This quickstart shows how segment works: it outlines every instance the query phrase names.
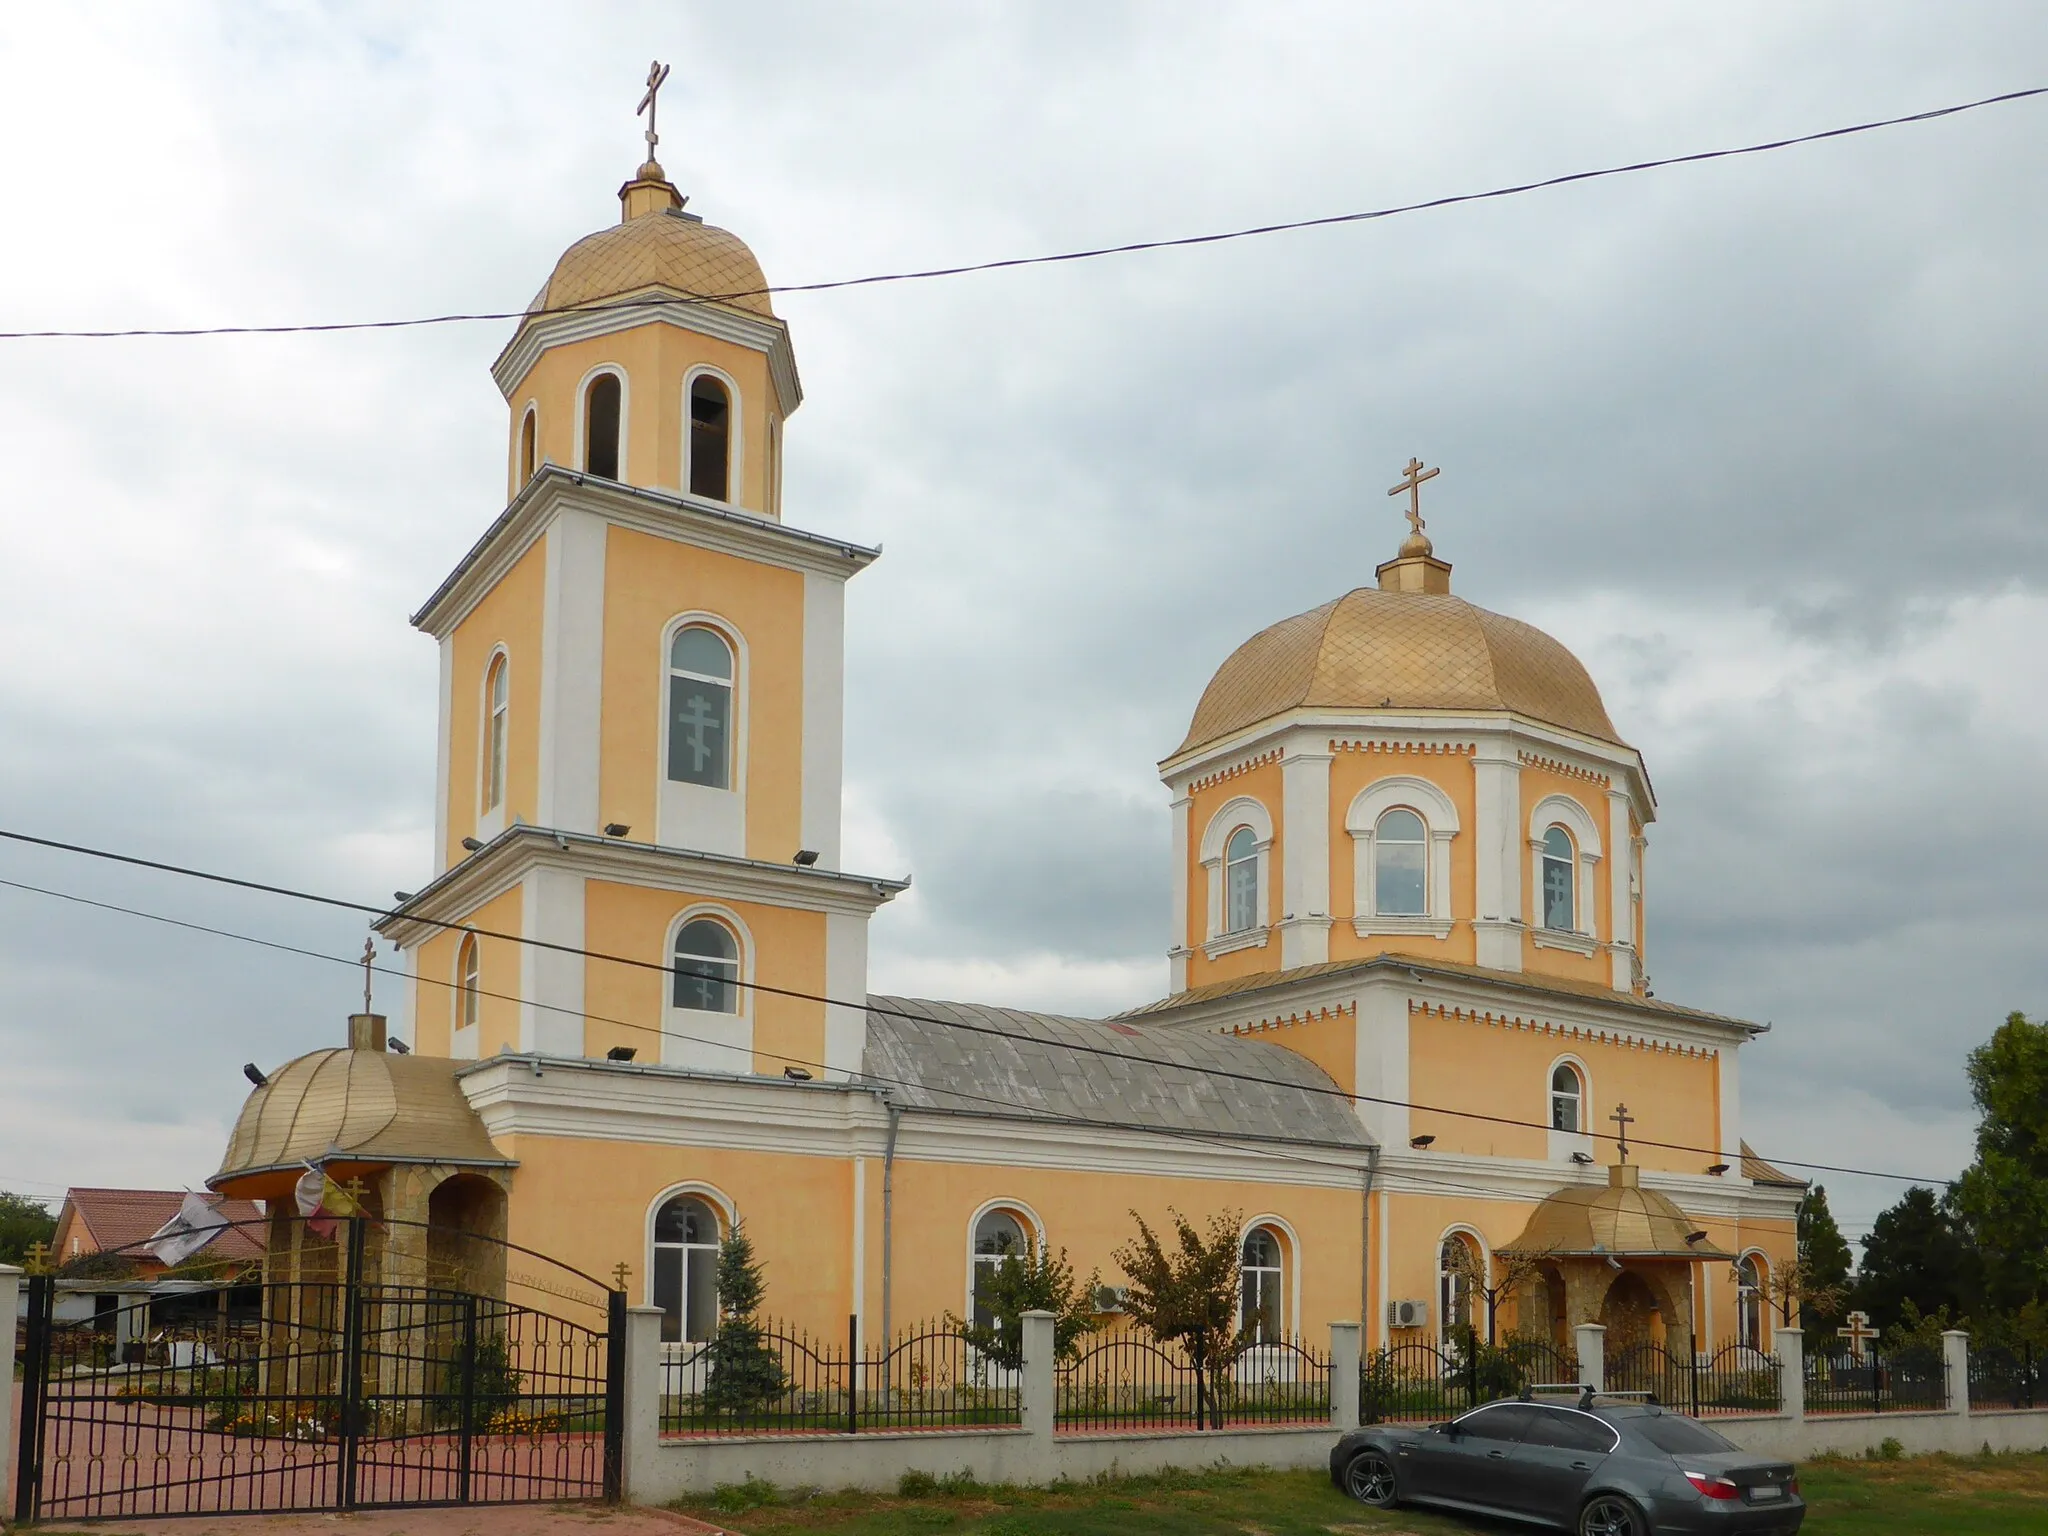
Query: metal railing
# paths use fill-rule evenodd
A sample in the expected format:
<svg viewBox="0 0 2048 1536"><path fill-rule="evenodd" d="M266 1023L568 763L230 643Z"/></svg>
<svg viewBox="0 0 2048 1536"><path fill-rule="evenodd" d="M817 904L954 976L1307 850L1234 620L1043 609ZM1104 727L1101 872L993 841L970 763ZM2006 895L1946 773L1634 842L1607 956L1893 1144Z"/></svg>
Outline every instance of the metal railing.
<svg viewBox="0 0 2048 1536"><path fill-rule="evenodd" d="M1776 1358L1739 1339L1711 1351L1674 1351L1652 1340L1639 1340L1612 1351L1604 1362L1604 1385L1612 1392L1650 1392L1658 1402L1697 1417L1779 1412L1783 1405L1781 1368Z"/></svg>
<svg viewBox="0 0 2048 1536"><path fill-rule="evenodd" d="M1809 1357L1805 1363L1804 1401L1806 1414L1865 1413L1892 1411L1940 1411L1951 1407L1945 1359L1939 1347L1913 1346L1890 1349Z"/></svg>
<svg viewBox="0 0 2048 1536"><path fill-rule="evenodd" d="M2048 1361L2037 1356L2032 1344L1977 1346L1973 1344L1969 1352L1969 1403L1972 1410L2027 1409L2048 1405Z"/></svg>
<svg viewBox="0 0 2048 1536"><path fill-rule="evenodd" d="M1387 1346L1363 1355L1360 1361L1360 1415L1363 1423L1439 1420L1449 1418L1479 1404L1515 1394L1530 1385L1577 1380L1579 1367L1575 1351L1539 1339L1514 1339L1492 1346L1471 1336L1453 1339L1442 1346L1420 1342Z"/></svg>
<svg viewBox="0 0 2048 1536"><path fill-rule="evenodd" d="M1218 1370L1202 1370L1178 1343L1163 1343L1135 1328L1090 1342L1055 1370L1055 1429L1067 1433L1100 1433L1127 1430L1196 1430L1259 1425L1327 1423L1331 1412L1331 1357L1292 1339L1251 1345Z"/></svg>

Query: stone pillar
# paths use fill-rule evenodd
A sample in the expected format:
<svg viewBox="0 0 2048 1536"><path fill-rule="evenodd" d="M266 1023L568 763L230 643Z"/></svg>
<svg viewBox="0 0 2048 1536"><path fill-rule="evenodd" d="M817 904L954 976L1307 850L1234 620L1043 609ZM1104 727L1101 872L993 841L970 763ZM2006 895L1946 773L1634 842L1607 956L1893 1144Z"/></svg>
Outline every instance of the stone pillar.
<svg viewBox="0 0 2048 1536"><path fill-rule="evenodd" d="M1580 1383L1598 1392L1604 1391L1604 1339L1607 1328L1597 1323L1580 1323L1574 1329Z"/></svg>
<svg viewBox="0 0 2048 1536"><path fill-rule="evenodd" d="M1021 1426L1032 1438L1033 1481L1051 1481L1054 1475L1054 1438L1056 1414L1055 1335L1055 1314L1042 1310L1030 1310L1022 1313L1022 1366L1020 1388Z"/></svg>
<svg viewBox="0 0 2048 1536"><path fill-rule="evenodd" d="M1360 1420L1359 1379L1361 1326L1358 1322L1338 1321L1330 1323L1331 1415L1332 1426L1341 1432L1358 1427Z"/></svg>
<svg viewBox="0 0 2048 1536"><path fill-rule="evenodd" d="M624 1397L621 1457L624 1502L644 1502L642 1494L653 1495L660 1485L652 1460L658 1453L663 1375L660 1331L663 1313L660 1307L642 1306L627 1308Z"/></svg>
<svg viewBox="0 0 2048 1536"><path fill-rule="evenodd" d="M1781 1410L1796 1423L1805 1419L1804 1394L1804 1332L1796 1327L1778 1326L1773 1331L1774 1352L1780 1366L1781 1394Z"/></svg>
<svg viewBox="0 0 2048 1536"><path fill-rule="evenodd" d="M0 1361L6 1368L0 1370L0 1523L13 1519L13 1488L11 1480L17 1464L17 1447L12 1416L14 1397L15 1344L23 1270L0 1263L0 1329L6 1330L0 1336Z"/></svg>
<svg viewBox="0 0 2048 1536"><path fill-rule="evenodd" d="M1970 1410L1969 1373L1969 1336L1966 1330L1950 1329L1942 1333L1945 1376L1949 1397L1948 1410L1959 1417L1968 1418Z"/></svg>

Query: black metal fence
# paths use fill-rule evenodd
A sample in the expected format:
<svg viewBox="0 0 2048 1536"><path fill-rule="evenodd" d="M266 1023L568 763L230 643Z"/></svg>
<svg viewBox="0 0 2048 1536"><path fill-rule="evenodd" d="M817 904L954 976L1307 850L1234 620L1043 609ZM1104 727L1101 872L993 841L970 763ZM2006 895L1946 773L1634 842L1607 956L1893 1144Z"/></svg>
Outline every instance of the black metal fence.
<svg viewBox="0 0 2048 1536"><path fill-rule="evenodd" d="M1493 1345L1470 1336L1440 1345L1418 1342L1387 1346L1362 1355L1360 1363L1360 1415L1363 1423L1441 1420L1479 1404L1518 1393L1527 1386L1577 1381L1579 1368L1575 1351L1538 1339L1515 1339Z"/></svg>
<svg viewBox="0 0 2048 1536"><path fill-rule="evenodd" d="M1219 1368L1200 1370L1188 1351L1176 1342L1159 1342L1141 1330L1128 1330L1083 1343L1073 1358L1055 1369L1055 1429L1064 1433L1097 1433L1137 1430L1196 1430L1261 1425L1328 1423L1331 1412L1331 1364L1329 1355L1292 1340L1253 1345Z"/></svg>
<svg viewBox="0 0 2048 1536"><path fill-rule="evenodd" d="M856 1318L850 1317L844 1338L829 1339L767 1321L751 1334L729 1329L712 1342L664 1345L660 1424L664 1435L823 1434L889 1430L1016 1426L1021 1420L1020 1372L971 1347L957 1330L943 1325L921 1325L864 1348Z"/></svg>
<svg viewBox="0 0 2048 1536"><path fill-rule="evenodd" d="M1752 1413L1776 1413L1782 1409L1782 1374L1777 1358L1738 1340L1710 1352L1674 1350L1649 1339L1622 1345L1608 1354L1604 1364L1604 1384L1610 1392L1649 1392L1660 1403L1699 1417Z"/></svg>
<svg viewBox="0 0 2048 1536"><path fill-rule="evenodd" d="M1969 1399L1972 1410L2027 1409L2048 1405L2048 1361L2038 1358L2031 1343L2016 1347L1999 1345L1981 1346L1972 1345L1969 1357Z"/></svg>
<svg viewBox="0 0 2048 1536"><path fill-rule="evenodd" d="M1941 1411L1951 1406L1945 1361L1940 1347L1914 1346L1810 1357L1805 1361L1805 1410L1808 1415L1835 1413L1868 1413L1890 1411Z"/></svg>

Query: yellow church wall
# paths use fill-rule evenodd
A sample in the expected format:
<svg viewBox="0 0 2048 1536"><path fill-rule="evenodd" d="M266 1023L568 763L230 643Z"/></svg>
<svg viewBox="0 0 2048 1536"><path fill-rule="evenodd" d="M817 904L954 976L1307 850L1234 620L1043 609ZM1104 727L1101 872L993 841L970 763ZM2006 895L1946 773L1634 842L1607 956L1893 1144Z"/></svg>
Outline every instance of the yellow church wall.
<svg viewBox="0 0 2048 1536"><path fill-rule="evenodd" d="M747 940L743 978L765 986L822 996L825 990L826 916L820 913L737 901L710 903L688 894L593 880L585 886L586 933L604 936L603 950L666 965L670 926L685 909L705 904L733 915L745 927ZM586 1055L601 1056L613 1045L633 1046L643 1060L660 1061L662 1041L652 1030L664 1027L666 972L593 960L586 964ZM825 1054L823 1004L751 989L742 1000L753 1021L754 1056L751 1065L737 1056L722 1069L779 1075L785 1064L817 1065Z"/></svg>
<svg viewBox="0 0 2048 1536"><path fill-rule="evenodd" d="M1348 1093L1356 1086L1357 1053L1358 1049L1356 1011L1354 1007L1344 1011L1246 1032L1247 1037L1286 1048L1306 1057L1328 1074L1340 1089Z"/></svg>
<svg viewBox="0 0 2048 1536"><path fill-rule="evenodd" d="M1410 1013L1410 1096L1417 1104L1440 1105L1529 1124L1505 1124L1419 1109L1411 1112L1411 1131L1436 1135L1438 1152L1540 1159L1548 1156L1549 1073L1560 1057L1571 1056L1583 1065L1588 1079L1587 1128L1604 1135L1615 1129L1607 1119L1618 1102L1628 1104L1634 1135L1686 1146L1713 1147L1719 1135L1718 1074L1714 1058L1434 1014ZM1697 1172L1712 1158L1701 1154L1645 1146L1632 1149L1632 1159L1650 1168ZM1610 1161L1609 1142L1598 1147L1601 1162Z"/></svg>
<svg viewBox="0 0 2048 1536"><path fill-rule="evenodd" d="M486 673L494 650L503 645L508 665L508 728L504 825L517 816L533 821L538 789L542 622L546 559L544 545L536 542L453 630L448 730L450 738L446 865L464 858L460 839L476 834L483 807L485 764L483 754Z"/></svg>
<svg viewBox="0 0 2048 1536"><path fill-rule="evenodd" d="M623 821L649 840L655 837L666 663L662 639L670 620L686 612L708 613L726 621L744 641L742 715L747 854L784 863L800 846L802 784L804 581L800 574L614 526L608 530L603 673L604 707L600 767L600 822Z"/></svg>
<svg viewBox="0 0 2048 1536"><path fill-rule="evenodd" d="M418 945L414 953L415 979L413 989L413 1049L421 1055L445 1058L452 1054L452 1035L455 1004L456 959L461 937L452 931L442 930ZM481 973L484 958L480 952L480 988L484 985Z"/></svg>
<svg viewBox="0 0 2048 1536"><path fill-rule="evenodd" d="M678 493L684 485L685 381L693 367L705 364L728 377L737 390L739 490L735 503L752 512L773 516L769 494L769 418L778 412L766 357L753 349L658 323L546 349L511 394L510 408L511 492L519 490L519 438L528 404L537 406L536 460L581 470L577 421L590 374L607 364L624 372L625 444L625 483Z"/></svg>
<svg viewBox="0 0 2048 1536"><path fill-rule="evenodd" d="M1342 749L1332 755L1330 805L1330 900L1334 922L1330 936L1330 960L1360 959L1387 952L1400 952L1471 964L1476 961L1476 945L1470 922L1474 906L1476 790L1469 756L1399 751ZM1395 777L1420 778L1441 790L1455 806L1461 830L1450 845L1451 933L1443 940L1416 934L1359 936L1352 925L1358 914L1356 883L1356 846L1347 825L1348 810L1359 794L1381 780Z"/></svg>
<svg viewBox="0 0 2048 1536"><path fill-rule="evenodd" d="M1610 869L1609 859L1615 857L1606 800L1607 784L1535 763L1525 763L1520 774L1521 811L1518 819L1521 891L1529 929L1523 940L1523 967L1528 971L1605 984L1612 980L1612 960L1603 950L1587 956L1538 943L1534 932L1542 913L1532 907L1536 853L1528 847L1528 821L1538 804L1551 795L1563 796L1581 807L1599 830L1601 858L1594 870L1593 933L1604 943L1613 938ZM1579 929L1587 927L1582 916Z"/></svg>
<svg viewBox="0 0 2048 1536"><path fill-rule="evenodd" d="M1181 941L1190 949L1189 986L1280 969L1280 947L1276 932L1270 932L1266 944L1235 950L1210 960L1203 952L1208 933L1210 871L1202 863L1202 847L1212 821L1227 804L1242 797L1259 801L1270 818L1274 833L1262 873L1269 928L1283 917L1285 825L1281 770L1276 753L1254 766L1209 783L1191 793L1188 813L1187 930Z"/></svg>
<svg viewBox="0 0 2048 1536"><path fill-rule="evenodd" d="M478 1007L479 1023L476 1052L480 1058L521 1047L519 1005L522 946L508 938L478 938ZM519 935L523 918L521 891L515 887L481 906L465 918L464 923L495 934ZM426 986L421 990L428 1010L436 1011L435 993L442 994L438 1009L445 1023L452 1022L453 988ZM438 973L441 980L453 981L454 949L450 947L446 967Z"/></svg>
<svg viewBox="0 0 2048 1536"><path fill-rule="evenodd" d="M1380 1266L1379 1249L1385 1246L1386 1293L1375 1297L1375 1320L1369 1336L1406 1344L1435 1338L1440 1326L1438 1268L1443 1241L1451 1231L1461 1230L1478 1234L1488 1254L1522 1234L1534 1203L1494 1200L1448 1192L1414 1193L1390 1190L1383 1207L1375 1201L1373 1238L1376 1268ZM1426 1300L1430 1322L1428 1329L1387 1331L1385 1306L1394 1300ZM1473 1321L1484 1330L1483 1302ZM1504 1332L1509 1319L1505 1311L1499 1320Z"/></svg>

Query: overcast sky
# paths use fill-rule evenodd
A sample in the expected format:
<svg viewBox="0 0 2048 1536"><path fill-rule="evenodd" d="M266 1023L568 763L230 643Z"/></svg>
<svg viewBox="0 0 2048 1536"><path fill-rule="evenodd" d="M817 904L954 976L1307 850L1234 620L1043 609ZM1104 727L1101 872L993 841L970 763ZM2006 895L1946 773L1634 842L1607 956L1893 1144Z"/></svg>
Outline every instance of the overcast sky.
<svg viewBox="0 0 2048 1536"><path fill-rule="evenodd" d="M1214 666L1252 631L1370 580L1404 530L1385 492L1411 453L1443 467L1425 510L1461 595L1550 629L1586 660L1661 797L1648 860L1649 964L1660 996L1773 1023L1745 1057L1747 1134L1764 1152L1949 1177L1971 1143L1963 1057L2010 1010L2047 1008L2048 526L2041 511L2048 101L1829 143L1376 223L1029 271L784 298L808 396L788 432L787 520L887 549L849 593L847 864L917 882L874 926L876 988L1087 1011L1148 1001L1166 985L1168 809L1156 776ZM773 282L801 282L1330 214L1835 126L2048 83L2048 10L2036 4L1396 5L1258 3L776 4L20 7L0 51L0 328L361 320L523 305L569 242L608 223L641 147L633 108L650 55L672 62L661 157L697 211L748 239ZM487 373L507 324L319 337L0 342L0 825L375 901L429 873L435 650L405 620L502 505L505 408ZM201 1181L247 1087L237 1069L339 1041L358 981L348 970L0 888L0 1189ZM0 844L0 876L347 956L364 934L348 916ZM1844 1225L1860 1230L1897 1186L1829 1178Z"/></svg>

